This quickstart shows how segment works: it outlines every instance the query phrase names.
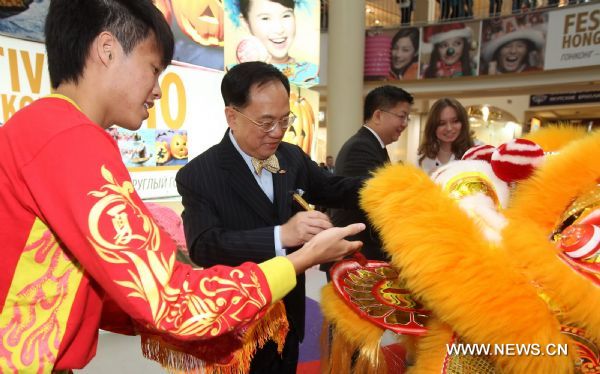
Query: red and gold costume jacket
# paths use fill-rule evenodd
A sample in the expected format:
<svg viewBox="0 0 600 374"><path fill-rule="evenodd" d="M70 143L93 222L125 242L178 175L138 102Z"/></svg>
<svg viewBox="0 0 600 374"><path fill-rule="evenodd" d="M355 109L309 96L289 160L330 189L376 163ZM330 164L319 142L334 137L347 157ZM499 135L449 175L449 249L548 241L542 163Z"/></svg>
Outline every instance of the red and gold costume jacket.
<svg viewBox="0 0 600 374"><path fill-rule="evenodd" d="M38 100L14 115L0 130L0 235L3 269L0 275L0 300L2 307L0 318L0 372L46 372L84 367L95 354L99 327L130 334L139 331L162 337L168 341L199 341L226 334L259 318L267 306L279 299L296 285L292 263L280 257L259 265L247 263L235 268L219 266L208 269L195 269L175 261L176 245L157 226L134 189L115 142L104 130L79 111L75 104L63 97L55 96Z"/></svg>

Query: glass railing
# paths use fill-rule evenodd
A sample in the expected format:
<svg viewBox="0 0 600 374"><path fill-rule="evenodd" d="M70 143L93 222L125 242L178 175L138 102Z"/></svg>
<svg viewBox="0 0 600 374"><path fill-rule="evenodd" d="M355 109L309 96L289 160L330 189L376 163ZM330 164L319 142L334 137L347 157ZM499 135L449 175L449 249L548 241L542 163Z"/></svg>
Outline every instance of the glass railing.
<svg viewBox="0 0 600 374"><path fill-rule="evenodd" d="M441 0L434 2L429 2L422 0L385 0L371 1L367 0L365 10L365 28L380 27L396 27L403 25L423 26L430 23L464 21L520 14L542 9L569 6L586 3L592 3L599 0L488 0L461 0L457 1ZM417 6L426 6L431 3L435 5L430 13L431 19L427 21L417 21L415 15ZM321 20L320 25L322 31L327 31L329 19L328 0L321 0Z"/></svg>

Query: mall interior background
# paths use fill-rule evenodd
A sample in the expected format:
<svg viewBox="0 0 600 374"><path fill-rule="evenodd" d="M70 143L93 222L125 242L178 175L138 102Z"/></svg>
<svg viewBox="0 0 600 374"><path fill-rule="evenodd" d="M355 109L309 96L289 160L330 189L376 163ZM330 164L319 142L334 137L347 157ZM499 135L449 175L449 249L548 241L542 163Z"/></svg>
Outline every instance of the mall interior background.
<svg viewBox="0 0 600 374"><path fill-rule="evenodd" d="M559 105L530 106L531 96L558 95L597 91L600 86L600 66L494 76L484 76L404 81L364 81L363 94L382 84L395 84L414 95L416 100L408 128L397 142L387 147L392 160L415 163L418 145L430 105L439 98L449 96L458 99L469 111L472 127L479 139L496 145L530 130L532 119L535 126L546 126L552 124L571 124L593 128L600 126L600 107L597 102L586 103L573 100L563 102ZM329 34L328 25L333 15L323 12L322 17L320 85L314 88L320 93L320 117L318 146L315 159L323 162L327 153L335 155L336 149L327 145L327 134L331 134L331 129L327 131L328 113L328 71L333 68L328 62L328 49L333 41ZM400 0L366 0L364 16L366 32L374 32L401 27ZM414 1L410 26L423 26L441 22L455 22L489 18L488 0L473 0L473 17L440 20L440 2L435 0L425 1ZM550 10L548 0L522 3L535 3L536 9L521 9L523 13ZM512 1L506 0L502 2L502 16L512 15ZM563 0L557 3L562 8L579 6ZM490 114L484 118L481 111L484 106L491 109ZM600 4L598 1L586 1L578 5ZM600 53L600 48L597 43L594 48ZM347 138L354 131L344 134ZM322 10L326 8L323 1Z"/></svg>
<svg viewBox="0 0 600 374"><path fill-rule="evenodd" d="M417 149L430 105L436 100L445 96L455 97L469 109L473 129L480 139L496 144L537 127L553 124L574 124L592 129L600 126L600 98L590 103L577 102L576 93L598 92L600 85L600 65L521 74L509 74L501 76L483 76L403 81L363 81L361 54L358 63L338 64L332 63L342 42L364 52L364 33L400 27L402 0L321 0L320 68L320 84L312 88L319 93L319 119L317 147L313 157L317 162L324 161L327 154L335 155L340 145L360 127L360 115L339 124L340 106L332 102L341 102L341 108L353 107L361 114L362 99L367 92L382 84L398 85L416 97L409 126L398 141L388 147L392 161L416 162ZM110 370L118 372L165 372L158 365L141 357L138 339L101 333L98 355L83 372L88 373L104 373ZM454 22L462 19L441 20L440 3L435 0L415 0L409 23L414 26L422 26L442 22ZM319 290L324 281L324 273L311 269L308 274L308 297L315 302L319 300ZM484 19L489 17L487 0L473 0L473 13L468 19ZM535 98L553 96L564 96L560 105L531 106ZM558 5L576 7L591 6L600 11L600 1L590 1L570 5L568 0L560 0ZM160 200L180 213L181 205L177 197ZM502 15L511 15L512 1L503 0ZM537 0L536 5L539 10L547 9L549 0ZM596 29L596 53L600 53L600 30ZM351 16L361 21L336 27ZM335 76L340 71L345 82L341 85ZM305 342L305 347L317 344L313 339ZM344 84L358 88L357 92L345 88ZM307 328L320 329L315 322ZM535 12L537 9L520 9L526 12ZM220 99L215 91L215 103ZM351 33L344 27L353 29Z"/></svg>

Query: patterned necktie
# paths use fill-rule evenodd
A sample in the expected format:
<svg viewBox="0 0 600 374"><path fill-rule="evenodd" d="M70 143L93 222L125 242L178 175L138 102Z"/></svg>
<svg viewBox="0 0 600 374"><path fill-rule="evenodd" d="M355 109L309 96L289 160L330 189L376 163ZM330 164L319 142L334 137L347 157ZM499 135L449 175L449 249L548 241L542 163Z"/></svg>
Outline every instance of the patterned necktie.
<svg viewBox="0 0 600 374"><path fill-rule="evenodd" d="M280 170L279 163L277 158L274 154L265 160L260 160L253 157L251 159L253 165L257 175L261 176L262 169L266 169L268 171L272 173L276 173Z"/></svg>

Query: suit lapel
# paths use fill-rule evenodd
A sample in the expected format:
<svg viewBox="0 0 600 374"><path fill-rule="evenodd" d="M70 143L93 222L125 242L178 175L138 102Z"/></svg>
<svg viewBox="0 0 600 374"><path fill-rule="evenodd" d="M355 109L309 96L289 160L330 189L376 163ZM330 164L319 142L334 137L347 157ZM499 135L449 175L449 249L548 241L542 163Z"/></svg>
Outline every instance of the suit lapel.
<svg viewBox="0 0 600 374"><path fill-rule="evenodd" d="M380 143L379 142L379 141L371 131L363 126L359 131L364 138L369 139L369 140L373 145L376 149L380 150L381 159L382 163L391 161L390 160L389 155L386 148L384 147L382 148Z"/></svg>
<svg viewBox="0 0 600 374"><path fill-rule="evenodd" d="M229 138L229 129L220 144L219 151L219 158L220 166L229 173L228 179L233 189L251 208L269 224L274 224L273 205L262 189L259 186L246 163Z"/></svg>
<svg viewBox="0 0 600 374"><path fill-rule="evenodd" d="M280 222L286 222L291 215L291 210L292 204L290 203L294 179L293 177L294 171L289 169L290 162L279 148L276 153L280 166L280 172L273 174L274 192L274 200L277 207L277 211Z"/></svg>
<svg viewBox="0 0 600 374"><path fill-rule="evenodd" d="M388 152L386 148L384 148L386 147L382 148L382 153L383 161L385 162L389 162L390 160Z"/></svg>

